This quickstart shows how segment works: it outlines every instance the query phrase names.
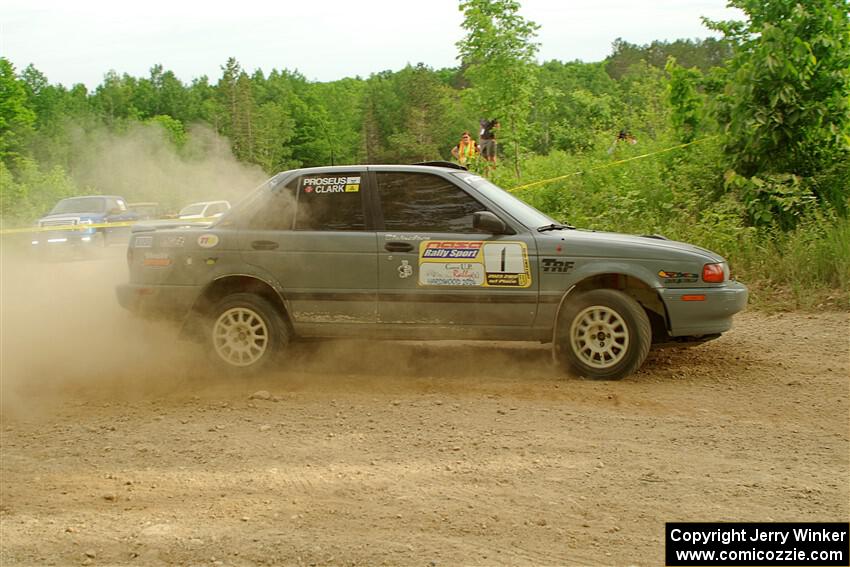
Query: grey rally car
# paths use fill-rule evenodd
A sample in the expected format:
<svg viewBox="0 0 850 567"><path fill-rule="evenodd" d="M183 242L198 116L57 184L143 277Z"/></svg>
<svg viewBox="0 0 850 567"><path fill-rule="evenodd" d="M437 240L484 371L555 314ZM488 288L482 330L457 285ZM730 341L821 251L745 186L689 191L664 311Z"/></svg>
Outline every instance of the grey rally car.
<svg viewBox="0 0 850 567"><path fill-rule="evenodd" d="M746 306L747 288L730 278L725 259L707 250L655 236L636 236L580 230L558 223L479 176L457 168L427 165L315 167L279 173L212 225L199 227L135 227L128 249L130 281L116 289L122 306L140 314L170 317L180 322L184 335L204 340L213 361L236 373L251 373L275 361L284 365L286 344L295 338L332 337L538 341L552 344L555 358L571 373L591 378L619 379L639 369L653 343L708 340L731 328L732 316Z"/></svg>

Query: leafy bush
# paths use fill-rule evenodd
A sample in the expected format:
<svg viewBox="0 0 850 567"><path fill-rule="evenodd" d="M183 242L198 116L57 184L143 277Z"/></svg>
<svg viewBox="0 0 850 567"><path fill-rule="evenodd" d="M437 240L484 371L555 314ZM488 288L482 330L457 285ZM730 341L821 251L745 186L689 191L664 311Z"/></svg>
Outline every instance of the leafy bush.
<svg viewBox="0 0 850 567"><path fill-rule="evenodd" d="M58 200L79 194L80 190L63 168L57 166L47 170L42 170L35 161L25 159L16 161L17 175L13 175L1 160L0 163L0 214L3 220L4 228L29 225L32 221L50 210Z"/></svg>
<svg viewBox="0 0 850 567"><path fill-rule="evenodd" d="M734 275L751 286L756 303L776 306L779 297L787 296L781 303L789 307L814 307L823 304L850 309L850 221L830 209L812 205L796 185L792 190L784 185L798 180L780 177L750 189L771 192L773 206L795 214L797 227L789 231L770 210L757 209L763 201L758 199L747 201L744 192L726 190L730 182L721 169L720 141L712 140L699 145L628 162L610 161L599 154L578 156L559 152L530 158L524 164L525 178L512 192L527 202L559 220L573 224L578 228L639 234L657 234L710 249L728 258ZM494 182L510 188L512 177L504 172L497 172ZM749 220L756 214L766 213L755 226ZM548 179L556 180L528 187L524 186ZM734 183L753 183L749 180L735 178ZM663 149L659 142L652 150Z"/></svg>

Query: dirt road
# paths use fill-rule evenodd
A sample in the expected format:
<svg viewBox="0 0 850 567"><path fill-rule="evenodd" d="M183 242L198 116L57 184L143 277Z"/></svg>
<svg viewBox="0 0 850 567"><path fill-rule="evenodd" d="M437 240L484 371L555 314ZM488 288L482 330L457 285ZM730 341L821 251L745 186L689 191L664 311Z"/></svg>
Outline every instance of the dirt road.
<svg viewBox="0 0 850 567"><path fill-rule="evenodd" d="M463 343L439 344L342 342L298 345L287 370L240 382L213 375L195 362L193 349L175 344L169 328L132 319L115 307L107 288L124 274L89 264L49 266L50 280L4 276L0 512L0 564L99 565L662 565L665 521L846 521L850 515L850 320L845 313L742 314L734 331L698 348L653 351L642 372L622 382L599 383L560 377L543 347Z"/></svg>

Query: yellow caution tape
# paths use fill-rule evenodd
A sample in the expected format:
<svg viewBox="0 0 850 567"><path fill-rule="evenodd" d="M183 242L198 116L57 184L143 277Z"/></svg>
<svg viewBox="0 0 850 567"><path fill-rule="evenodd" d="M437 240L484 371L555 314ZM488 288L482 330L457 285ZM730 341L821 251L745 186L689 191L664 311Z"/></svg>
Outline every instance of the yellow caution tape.
<svg viewBox="0 0 850 567"><path fill-rule="evenodd" d="M94 228L110 228L127 227L142 224L164 222L171 222L189 225L197 223L208 222L219 219L217 217L208 217L204 218L182 219L149 219L137 221L126 221L103 223L82 224L72 225L38 226L23 228L4 229L0 230L0 235L32 233L60 231L77 231L82 232Z"/></svg>
<svg viewBox="0 0 850 567"><path fill-rule="evenodd" d="M507 189L508 192L514 192L536 186L545 184L590 172L603 169L631 161L645 158L682 148L709 140L718 137L714 135L697 140L656 151L608 163L593 167L585 171L580 171L552 178L541 180Z"/></svg>

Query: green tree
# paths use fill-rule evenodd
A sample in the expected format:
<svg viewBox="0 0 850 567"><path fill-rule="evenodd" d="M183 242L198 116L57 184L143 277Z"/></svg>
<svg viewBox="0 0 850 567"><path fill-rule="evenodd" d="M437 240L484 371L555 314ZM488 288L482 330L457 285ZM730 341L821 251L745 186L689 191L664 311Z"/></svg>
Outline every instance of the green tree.
<svg viewBox="0 0 850 567"><path fill-rule="evenodd" d="M33 159L21 157L16 164L16 171L14 175L0 160L0 218L13 225L29 224L35 218L48 212L59 199L79 194L79 190L63 167L56 166L43 171Z"/></svg>
<svg viewBox="0 0 850 567"><path fill-rule="evenodd" d="M218 84L218 97L220 104L218 110L224 115L220 118L216 116L216 121L220 123L220 132L224 134L230 138L234 154L239 158L245 161L254 162L254 138L253 123L256 105L253 96L251 79L241 68L235 58L229 58L226 64L222 68L223 74Z"/></svg>
<svg viewBox="0 0 850 567"><path fill-rule="evenodd" d="M187 134L181 122L168 115L155 115L146 122L152 124L156 124L162 128L166 133L170 141L178 148L184 146L187 140Z"/></svg>
<svg viewBox="0 0 850 567"><path fill-rule="evenodd" d="M25 85L16 75L13 65L6 58L0 58L0 160L10 165L16 159L20 157L25 153L26 143L33 130L33 126L36 121L36 114L30 106Z"/></svg>
<svg viewBox="0 0 850 567"><path fill-rule="evenodd" d="M535 58L539 45L533 41L538 25L525 19L518 14L520 4L514 0L461 0L460 9L464 15L462 26L467 32L466 38L457 43L459 57L465 68L464 73L473 87L468 92L482 118L498 118L502 126L501 137L512 149L512 159L516 173L519 177L520 144L527 132L527 121L537 83Z"/></svg>
<svg viewBox="0 0 850 567"><path fill-rule="evenodd" d="M619 128L617 112L619 105L618 95L619 85L607 74L603 63L593 63L549 61L539 68L538 76L541 87L535 90L534 104L530 120L533 137L532 147L536 152L545 154L552 150L584 151L592 148L600 132L607 132L606 137Z"/></svg>
<svg viewBox="0 0 850 567"><path fill-rule="evenodd" d="M703 100L697 88L702 75L698 69L694 68L686 69L678 65L675 58L671 56L666 64L666 70L670 77L668 88L669 101L672 108L671 118L679 139L683 142L689 142L694 140L699 130L702 114Z"/></svg>
<svg viewBox="0 0 850 567"><path fill-rule="evenodd" d="M800 200L808 190L819 199L842 209L846 206L850 156L850 25L846 0L820 0L816 2L799 2L795 0L731 0L730 4L744 12L746 21L708 22L709 27L720 31L734 44L735 54L730 62L724 92L718 101L718 115L725 128L725 148L732 167L738 175L759 181L749 184L736 177L736 186L742 189L758 213L752 220L761 221L773 214L786 226L794 222L789 216L795 207L766 206L770 203Z"/></svg>
<svg viewBox="0 0 850 567"><path fill-rule="evenodd" d="M389 138L398 132L403 119L403 103L401 95L397 88L394 74L388 71L372 74L367 80L363 97L361 113L363 117L361 129L361 156L367 163L376 163L394 161L393 152Z"/></svg>
<svg viewBox="0 0 850 567"><path fill-rule="evenodd" d="M109 71L105 76L102 84L97 87L92 98L92 104L101 114L107 125L113 127L127 119L136 120L142 116L133 100L138 83L137 79L126 74L120 75L114 71Z"/></svg>
<svg viewBox="0 0 850 567"><path fill-rule="evenodd" d="M620 107L618 114L619 126L637 135L654 139L661 137L668 130L670 122L669 117L670 109L667 98L667 79L664 71L641 61L630 68L618 82L618 96Z"/></svg>
<svg viewBox="0 0 850 567"><path fill-rule="evenodd" d="M712 38L700 39L681 39L670 42L657 40L647 45L639 45L630 43L618 37L612 44L612 54L606 58L606 69L610 76L619 80L633 65L642 62L659 69L665 69L669 57L674 57L683 68L696 68L704 74L712 68L722 66L733 55L729 42Z"/></svg>
<svg viewBox="0 0 850 567"><path fill-rule="evenodd" d="M421 63L416 66L408 66L393 76L394 89L398 96L400 117L393 124L395 132L388 137L392 154L388 161L406 163L441 159L441 147L449 152L452 145L457 142L459 131L466 130L451 117L451 89L444 84L433 70Z"/></svg>

